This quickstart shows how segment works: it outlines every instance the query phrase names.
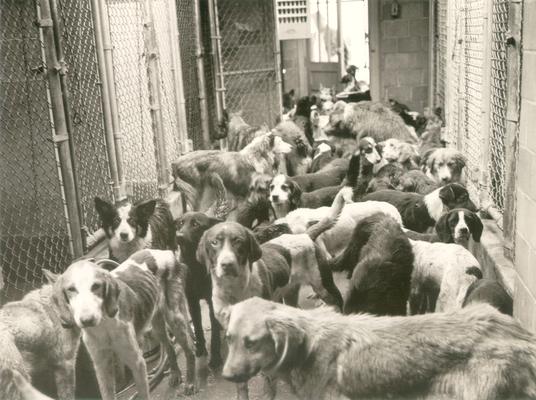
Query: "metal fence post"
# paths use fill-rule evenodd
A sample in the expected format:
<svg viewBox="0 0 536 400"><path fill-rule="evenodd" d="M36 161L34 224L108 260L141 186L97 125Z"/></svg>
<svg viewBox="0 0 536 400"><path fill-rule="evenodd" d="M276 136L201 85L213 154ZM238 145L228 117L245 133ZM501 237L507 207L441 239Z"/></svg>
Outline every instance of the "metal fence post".
<svg viewBox="0 0 536 400"><path fill-rule="evenodd" d="M114 134L111 111L108 78L106 67L103 41L101 16L99 4L100 0L91 0L93 22L94 26L95 46L97 57L99 73L103 114L103 119L105 134L107 153L110 172L110 176L112 180L114 198L117 202L121 197L120 184L117 164Z"/></svg>
<svg viewBox="0 0 536 400"><path fill-rule="evenodd" d="M205 76L203 60L203 50L201 38L202 33L200 17L200 9L199 0L194 0L194 23L195 37L197 64L199 96L199 101L201 116L201 127L203 139L203 144L206 149L210 146L210 139L208 115L208 111L206 99L206 93Z"/></svg>
<svg viewBox="0 0 536 400"><path fill-rule="evenodd" d="M515 244L516 197L516 180L518 145L520 109L521 59L521 47L522 13L523 5L521 1L510 1L509 6L509 22L508 20L509 33L507 39L507 106L505 147L506 153L506 171L504 215L503 220L503 230L505 242L504 247L505 255L514 260Z"/></svg>
<svg viewBox="0 0 536 400"><path fill-rule="evenodd" d="M180 143L180 148L181 152L186 152L188 149L187 139L188 141L187 129L186 110L184 92L183 80L182 63L180 55L180 41L177 23L178 15L175 0L168 0L168 21L170 40L171 62L171 71L173 76L174 92L174 97L177 115Z"/></svg>
<svg viewBox="0 0 536 400"><path fill-rule="evenodd" d="M142 0L144 22L143 27L146 63L147 67L149 96L151 116L155 147L155 156L157 165L158 187L159 193L162 198L166 196L169 183L169 176L167 162L166 147L162 111L162 102L160 86L160 65L159 52L154 23L154 18L151 0Z"/></svg>
<svg viewBox="0 0 536 400"><path fill-rule="evenodd" d="M274 2L273 6L273 11L272 15L274 20L274 52L275 74L275 82L277 90L277 114L281 117L283 112L282 101L282 88L281 65L281 52L277 26L278 22L277 9Z"/></svg>
<svg viewBox="0 0 536 400"><path fill-rule="evenodd" d="M47 76L50 94L50 99L55 132L53 140L58 150L60 165L61 175L63 183L72 245L73 257L76 258L82 256L84 251L82 234L81 230L75 179L73 168L73 163L69 141L69 132L67 128L67 123L62 92L62 87L60 79L60 74L65 72L64 67L58 61L56 51L56 47L52 15L49 0L40 0L40 19L39 24L43 34Z"/></svg>

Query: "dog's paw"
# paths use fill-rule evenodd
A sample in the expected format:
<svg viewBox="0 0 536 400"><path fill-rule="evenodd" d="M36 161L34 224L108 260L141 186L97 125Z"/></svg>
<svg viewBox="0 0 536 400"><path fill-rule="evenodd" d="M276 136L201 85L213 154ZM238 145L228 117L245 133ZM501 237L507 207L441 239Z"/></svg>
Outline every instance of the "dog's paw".
<svg viewBox="0 0 536 400"><path fill-rule="evenodd" d="M198 391L195 386L194 384L190 383L184 385L184 395L189 396L193 395Z"/></svg>
<svg viewBox="0 0 536 400"><path fill-rule="evenodd" d="M170 387L179 387L182 382L182 378L180 372L170 372L169 378L168 381Z"/></svg>

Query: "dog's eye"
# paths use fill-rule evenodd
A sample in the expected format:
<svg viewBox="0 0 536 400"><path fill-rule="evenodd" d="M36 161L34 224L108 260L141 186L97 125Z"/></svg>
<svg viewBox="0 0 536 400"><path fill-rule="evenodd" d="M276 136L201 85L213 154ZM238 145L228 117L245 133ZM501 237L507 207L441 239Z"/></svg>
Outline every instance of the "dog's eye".
<svg viewBox="0 0 536 400"><path fill-rule="evenodd" d="M199 227L199 223L198 222L194 220L193 222L192 220L192 226L195 228Z"/></svg>
<svg viewBox="0 0 536 400"><path fill-rule="evenodd" d="M132 218L128 218L127 221L128 224L132 226L135 226L136 225L136 221Z"/></svg>
<svg viewBox="0 0 536 400"><path fill-rule="evenodd" d="M219 240L218 239L214 239L210 241L210 244L213 246L217 246L219 244Z"/></svg>
<svg viewBox="0 0 536 400"><path fill-rule="evenodd" d="M71 293L76 293L77 291L77 289L73 286L69 286L66 290Z"/></svg>
<svg viewBox="0 0 536 400"><path fill-rule="evenodd" d="M102 284L97 282L95 283L91 286L91 291L97 291L101 288Z"/></svg>
<svg viewBox="0 0 536 400"><path fill-rule="evenodd" d="M273 190L274 189L274 185L270 185L270 190Z"/></svg>
<svg viewBox="0 0 536 400"><path fill-rule="evenodd" d="M369 154L373 152L373 149L372 148L368 148L364 150L365 152L365 153Z"/></svg>
<svg viewBox="0 0 536 400"><path fill-rule="evenodd" d="M289 187L286 185L282 185L282 187L281 187L283 191L288 191Z"/></svg>
<svg viewBox="0 0 536 400"><path fill-rule="evenodd" d="M239 238L235 238L234 240L233 238L233 245L234 243L237 247L238 246L242 245L243 241L243 240Z"/></svg>
<svg viewBox="0 0 536 400"><path fill-rule="evenodd" d="M244 340L244 347L247 349L251 349L256 343L256 341L249 338L250 337L245 337Z"/></svg>

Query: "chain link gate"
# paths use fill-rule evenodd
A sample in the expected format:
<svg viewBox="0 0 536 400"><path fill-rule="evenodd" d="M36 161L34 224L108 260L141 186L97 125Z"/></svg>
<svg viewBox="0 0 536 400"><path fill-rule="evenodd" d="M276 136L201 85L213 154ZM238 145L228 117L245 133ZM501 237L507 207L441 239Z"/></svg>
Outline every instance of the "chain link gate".
<svg viewBox="0 0 536 400"><path fill-rule="evenodd" d="M0 110L0 174L1 178L0 193L0 260L5 286L3 293L4 300L16 299L42 282L42 267L58 272L71 258L63 192L58 167L58 157L53 140L50 98L45 72L43 43L37 23L38 17L35 2L11 0L2 0L0 18Z"/></svg>

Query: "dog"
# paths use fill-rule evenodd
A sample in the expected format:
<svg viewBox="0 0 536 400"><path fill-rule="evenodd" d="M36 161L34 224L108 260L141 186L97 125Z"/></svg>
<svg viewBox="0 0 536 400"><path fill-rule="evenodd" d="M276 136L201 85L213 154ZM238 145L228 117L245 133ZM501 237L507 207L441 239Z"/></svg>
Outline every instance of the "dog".
<svg viewBox="0 0 536 400"><path fill-rule="evenodd" d="M336 158L335 155L335 148L325 141L315 142L315 146L313 148L313 157L311 165L311 173L317 172L327 165Z"/></svg>
<svg viewBox="0 0 536 400"><path fill-rule="evenodd" d="M228 140L228 151L233 151L237 152L241 150L251 143L256 136L260 135L268 129L265 127L255 126L251 126L244 121L241 111L228 114L226 110L224 112L224 118L227 118L228 122L228 132L227 136Z"/></svg>
<svg viewBox="0 0 536 400"><path fill-rule="evenodd" d="M330 186L337 186L341 184L345 177L349 166L349 162L341 163L346 165L334 166L329 168L325 168L319 171L318 172L292 176L292 180L297 183L303 192L309 192Z"/></svg>
<svg viewBox="0 0 536 400"><path fill-rule="evenodd" d="M32 384L20 373L16 370L12 369L3 369L0 374L0 382L2 382L4 390L9 393L13 393L13 396L9 397L10 399L14 399L16 395L20 396L21 400L53 400L52 398L45 395L32 386Z"/></svg>
<svg viewBox="0 0 536 400"><path fill-rule="evenodd" d="M404 174L405 170L401 164L397 162L393 162L384 165L380 168L378 170L370 181L365 192L370 193L381 190L396 189L400 183L400 177Z"/></svg>
<svg viewBox="0 0 536 400"><path fill-rule="evenodd" d="M457 243L468 249L469 240L471 236L475 242L479 244L483 230L483 226L482 222L477 214L471 211L464 209L453 209L441 216L435 226L435 232L430 234L424 233L419 233L411 231L406 231L406 235L411 239L416 240L420 240L432 242Z"/></svg>
<svg viewBox="0 0 536 400"><path fill-rule="evenodd" d="M437 189L431 193L423 196L419 194L401 192L394 190L385 190L379 191L365 195L361 200L364 201L374 201L387 202L395 206L400 213L405 228L422 233L428 228L433 227L446 210L450 210L456 208L464 208L476 212L476 207L470 199L467 191L462 185L455 183L451 183Z"/></svg>
<svg viewBox="0 0 536 400"><path fill-rule="evenodd" d="M419 167L420 158L415 145L393 138L391 138L379 143L382 153L383 158L389 163L396 162L400 163L406 170L418 169Z"/></svg>
<svg viewBox="0 0 536 400"><path fill-rule="evenodd" d="M366 136L370 136L377 142L381 142L390 138L394 138L411 143L415 143L416 139L410 132L401 118L388 107L380 103L367 101L346 104L344 101L338 101L334 106L330 116L329 124L325 128L326 135L330 136L332 141L338 141L342 145L345 140L339 141L339 139L359 139Z"/></svg>
<svg viewBox="0 0 536 400"><path fill-rule="evenodd" d="M203 186L204 179L207 175L216 174L221 178L228 193L234 199L244 199L248 194L252 176L255 173L273 175L277 168L279 155L291 152L292 147L281 138L269 132L258 136L244 148L238 152L209 151L203 150L195 151L182 155L179 159L172 163L172 172L174 179L174 189L184 194L193 210L205 211L214 201L210 186Z"/></svg>
<svg viewBox="0 0 536 400"><path fill-rule="evenodd" d="M150 325L167 352L171 370L170 385L178 385L182 379L174 348L169 339L166 325L184 351L187 362L187 373L185 393L190 394L195 390L195 355L187 318L186 301L184 293L184 282L185 266L178 263L172 251L154 250L142 250L134 254L111 272L101 268L91 260L79 260L70 265L58 279L54 299L60 307L62 320L81 329L83 338L94 364L102 398L106 400L115 398L115 383L113 361L114 354L131 370L140 398L149 399L149 389L146 366L139 343L144 333Z"/></svg>
<svg viewBox="0 0 536 400"><path fill-rule="evenodd" d="M500 283L494 280L488 279L478 279L468 288L463 304L463 308L475 303L486 303L491 305L504 314L512 316L513 314L513 298L508 294Z"/></svg>
<svg viewBox="0 0 536 400"><path fill-rule="evenodd" d="M215 316L212 300L212 286L210 274L205 265L198 262L196 256L196 252L202 236L206 230L223 221L208 216L200 212L188 212L175 220L177 240L181 250L180 255L180 261L189 267L185 282L185 291L190 315L194 329L195 337L196 358L206 357L207 353L201 314L200 301L204 299L208 306L211 328L211 346L209 367L215 369L222 365L220 349L220 326ZM204 381L206 371L202 371L202 377Z"/></svg>
<svg viewBox="0 0 536 400"><path fill-rule="evenodd" d="M351 157L345 183L346 186L354 187L353 196L354 201L360 198L365 194L370 183L374 176L374 171L375 165L379 163L382 159L382 158L377 149L378 147L374 140L369 137L364 137L358 141L358 149Z"/></svg>
<svg viewBox="0 0 536 400"><path fill-rule="evenodd" d="M536 398L536 338L511 317L501 314L488 305L476 305L454 312L405 317L380 317L364 314L345 316L326 308L302 310L258 298L252 298L231 307L227 333L229 353L223 368L223 377L234 382L243 382L260 372L267 373L287 382L299 399L311 400L333 398L433 398L498 399L507 394L515 398ZM407 368L412 364L419 368Z"/></svg>
<svg viewBox="0 0 536 400"><path fill-rule="evenodd" d="M348 271L351 275L351 283L344 302L344 313L369 313L377 315L406 315L406 304L409 298L411 278L413 266L413 256L412 247L397 221L391 217L382 213L377 213L363 219L356 225L348 246L342 254L329 262L331 269L338 271Z"/></svg>
<svg viewBox="0 0 536 400"><path fill-rule="evenodd" d="M148 248L152 248L164 250L176 250L177 246L175 239L175 233L173 219L168 205L165 201L158 199L147 200L134 204L127 202L118 207L96 196L94 200L96 210L99 215L103 229L108 240L109 258L121 263L137 251Z"/></svg>
<svg viewBox="0 0 536 400"><path fill-rule="evenodd" d="M270 191L269 196L271 207L274 211L276 219L285 217L291 211L301 207L312 208L316 208L324 206L330 206L340 189L340 186L330 186L312 191L303 193L299 185L293 180L285 175L281 174L275 176L272 180L269 187Z"/></svg>
<svg viewBox="0 0 536 400"><path fill-rule="evenodd" d="M410 240L415 258L411 282L411 291L409 304L411 314L417 314L427 312L439 312L461 309L469 287L477 280L482 278L482 272L478 260L466 249L458 244L450 243L432 243L416 240Z"/></svg>
<svg viewBox="0 0 536 400"><path fill-rule="evenodd" d="M424 154L421 162L423 166L423 170L427 176L435 180L439 184L443 185L448 183L457 182L463 182L462 173L467 161L464 155L458 150L451 148L435 148Z"/></svg>
<svg viewBox="0 0 536 400"><path fill-rule="evenodd" d="M282 98L283 114L285 114L289 112L289 111L293 109L296 103L295 96L295 91L296 90L292 89L287 92L283 92Z"/></svg>
<svg viewBox="0 0 536 400"><path fill-rule="evenodd" d="M274 134L282 138L292 148L289 152L285 154L285 165L286 173L292 176L294 175L306 173L310 168L312 160L311 161L312 148L307 137L303 131L303 127L299 126L292 120L288 120L280 123L273 130Z"/></svg>
<svg viewBox="0 0 536 400"><path fill-rule="evenodd" d="M291 234L292 232L288 224L284 223L279 224L272 224L262 225L255 227L253 231L256 239L260 245L278 237L284 234Z"/></svg>
<svg viewBox="0 0 536 400"><path fill-rule="evenodd" d="M423 171L419 170L410 170L402 174L399 178L399 182L395 189L405 192L412 192L424 195L428 194L436 190L439 186L437 182L426 175Z"/></svg>
<svg viewBox="0 0 536 400"><path fill-rule="evenodd" d="M345 204L340 216L335 226L318 237L317 243L328 260L342 253L347 246L357 223L364 218L377 212L381 212L391 216L402 226L402 218L396 207L388 203L381 201L369 201L363 202ZM276 224L286 223L290 228L293 233L304 233L311 222L319 220L332 212L332 207L320 207L322 208L312 209L302 208L289 212L286 217L276 220ZM348 197L352 196L352 188L343 188L336 197L334 204L339 195L345 198L346 194L345 191L349 191Z"/></svg>
<svg viewBox="0 0 536 400"><path fill-rule="evenodd" d="M406 125L413 128L418 136L423 132L428 121L428 118L416 112L412 112L407 105L400 103L393 99L389 99L389 103L391 110L398 114L403 120Z"/></svg>
<svg viewBox="0 0 536 400"><path fill-rule="evenodd" d="M0 359L0 370L11 369L14 373L18 373L27 380L46 373L52 371L57 390L57 398L61 400L73 400L75 396L75 365L80 342L81 330L63 320L60 306L53 299L53 293L58 290L57 275L43 269L44 274L49 283L28 293L22 300L7 303L0 310L0 345L2 349L2 355ZM6 382L0 379L0 397L4 399L17 399L17 391L11 392Z"/></svg>

